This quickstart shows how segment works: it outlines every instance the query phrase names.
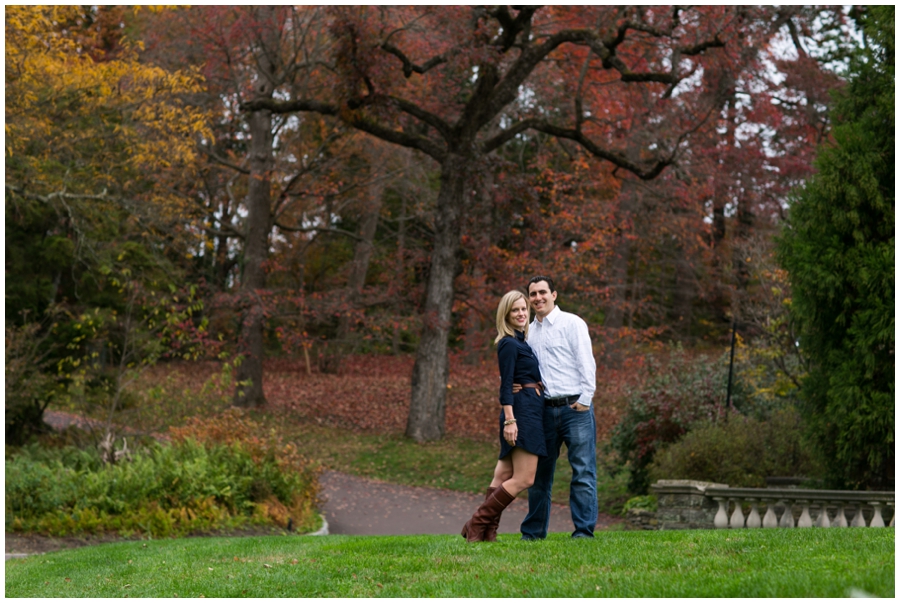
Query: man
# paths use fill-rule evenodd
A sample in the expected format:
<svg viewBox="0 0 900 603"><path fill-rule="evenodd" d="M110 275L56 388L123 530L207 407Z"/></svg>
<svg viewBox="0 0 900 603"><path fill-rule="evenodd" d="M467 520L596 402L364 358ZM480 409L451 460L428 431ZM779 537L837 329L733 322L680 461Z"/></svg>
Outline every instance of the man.
<svg viewBox="0 0 900 603"><path fill-rule="evenodd" d="M530 326L527 341L538 358L545 391L544 425L547 455L539 460L534 483L529 490L529 511L521 526L522 540L544 539L547 535L550 515L551 494L556 463L563 443L565 442L573 475L570 487L570 508L575 529L571 537L593 538L598 512L596 485L596 427L592 404L592 398L596 388L596 365L586 322L577 315L561 311L556 304L557 294L550 276L535 276L529 281L528 292L535 316Z"/></svg>

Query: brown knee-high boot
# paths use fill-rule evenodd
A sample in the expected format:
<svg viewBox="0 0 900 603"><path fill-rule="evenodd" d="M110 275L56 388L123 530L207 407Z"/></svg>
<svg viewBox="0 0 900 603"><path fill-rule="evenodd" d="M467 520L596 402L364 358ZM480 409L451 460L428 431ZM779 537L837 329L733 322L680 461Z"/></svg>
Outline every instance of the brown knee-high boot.
<svg viewBox="0 0 900 603"><path fill-rule="evenodd" d="M503 511L514 499L501 485L485 500L462 529L461 534L469 542L485 541L485 532L488 526L494 519L498 520Z"/></svg>
<svg viewBox="0 0 900 603"><path fill-rule="evenodd" d="M489 542L494 542L496 541L500 518L499 515L490 521L485 530L484 537L484 541ZM485 492L485 499L486 501L496 489L495 487L488 487Z"/></svg>

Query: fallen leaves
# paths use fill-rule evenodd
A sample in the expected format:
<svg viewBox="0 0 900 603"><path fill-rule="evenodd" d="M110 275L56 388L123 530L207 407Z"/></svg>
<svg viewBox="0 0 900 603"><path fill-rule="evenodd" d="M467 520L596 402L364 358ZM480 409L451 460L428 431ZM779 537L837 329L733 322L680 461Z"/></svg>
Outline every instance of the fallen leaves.
<svg viewBox="0 0 900 603"><path fill-rule="evenodd" d="M414 360L413 355L353 355L345 358L339 374L314 373L308 376L303 361L282 358L267 360L265 364L264 391L270 408L289 411L292 417L330 426L363 431L398 434L405 432L409 409L410 382ZM496 361L492 359L468 365L461 354L451 354L445 413L446 432L451 435L490 440L497 438L499 408L498 404L499 376ZM199 389L207 377L215 372L217 364L210 362L194 363L167 363L163 369L154 366L156 379L163 378L157 373L163 370L189 389ZM594 399L601 400L619 399L623 385L639 373L633 369L616 371L598 367L598 389ZM605 431L615 424L621 411L609 404L598 405L598 436L605 437Z"/></svg>

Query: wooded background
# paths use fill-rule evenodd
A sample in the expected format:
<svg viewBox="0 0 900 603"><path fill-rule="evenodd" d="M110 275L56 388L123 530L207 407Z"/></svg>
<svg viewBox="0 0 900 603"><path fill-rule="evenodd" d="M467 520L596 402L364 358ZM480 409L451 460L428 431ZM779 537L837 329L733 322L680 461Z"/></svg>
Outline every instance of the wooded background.
<svg viewBox="0 0 900 603"><path fill-rule="evenodd" d="M893 8L781 6L620 7L616 6L335 6L149 7L7 6L6 11L6 440L25 439L53 400L103 386L115 409L131 370L160 362L239 357L235 405L265 406L266 357L300 357L309 371L338 373L350 355L415 354L406 434L420 442L443 437L450 353L474 363L491 358L496 300L537 273L555 278L561 308L580 314L589 325L599 365L617 367L670 341L698 350L725 350L735 330L772 378L766 384L806 408L841 483L859 487L893 481L893 130ZM826 147L834 151L834 175L813 159Z"/></svg>

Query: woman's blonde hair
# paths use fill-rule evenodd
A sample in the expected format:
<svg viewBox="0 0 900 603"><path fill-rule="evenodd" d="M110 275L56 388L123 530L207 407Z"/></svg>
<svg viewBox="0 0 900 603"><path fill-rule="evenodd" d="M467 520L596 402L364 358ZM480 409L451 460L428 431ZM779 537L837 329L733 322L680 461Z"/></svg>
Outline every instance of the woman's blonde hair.
<svg viewBox="0 0 900 603"><path fill-rule="evenodd" d="M506 293L501 299L498 306L496 320L496 325L498 334L494 342L496 344L503 338L507 336L515 336L515 330L509 323L507 319L514 303L521 299L525 299L526 303L526 309L530 307L527 297L519 290L513 290ZM524 331L527 336L529 324L526 320Z"/></svg>

